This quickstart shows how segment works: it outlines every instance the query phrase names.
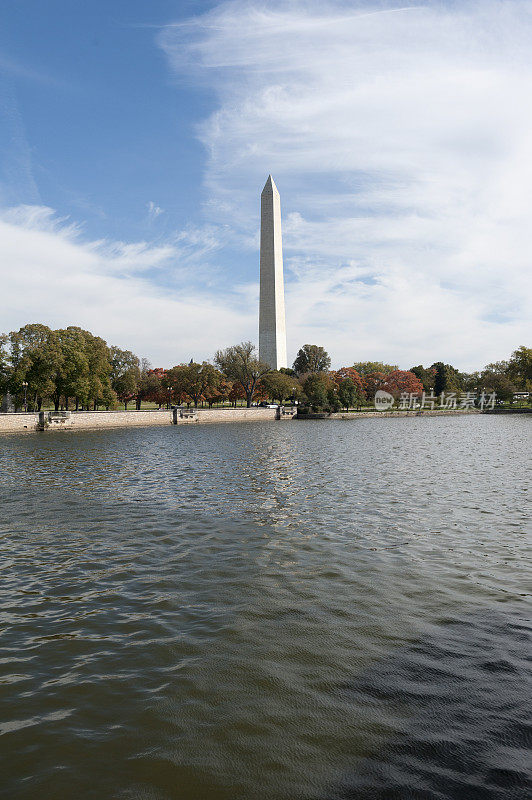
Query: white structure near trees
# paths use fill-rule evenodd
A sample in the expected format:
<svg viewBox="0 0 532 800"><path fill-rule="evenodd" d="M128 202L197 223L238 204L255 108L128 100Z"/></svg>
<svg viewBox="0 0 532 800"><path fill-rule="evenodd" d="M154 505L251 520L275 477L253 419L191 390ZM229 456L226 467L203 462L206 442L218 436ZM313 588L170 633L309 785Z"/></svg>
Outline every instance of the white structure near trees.
<svg viewBox="0 0 532 800"><path fill-rule="evenodd" d="M287 366L285 309L280 196L271 174L269 175L261 195L260 281L259 334L259 359L276 370Z"/></svg>

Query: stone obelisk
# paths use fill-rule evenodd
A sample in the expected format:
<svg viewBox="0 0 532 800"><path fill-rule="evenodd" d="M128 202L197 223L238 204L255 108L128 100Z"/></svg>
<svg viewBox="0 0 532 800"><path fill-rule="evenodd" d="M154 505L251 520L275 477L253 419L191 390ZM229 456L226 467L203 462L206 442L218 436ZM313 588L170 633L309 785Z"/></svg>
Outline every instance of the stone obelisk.
<svg viewBox="0 0 532 800"><path fill-rule="evenodd" d="M287 366L285 312L280 196L271 174L269 175L261 195L261 231L260 254L260 296L259 319L259 359L276 370Z"/></svg>

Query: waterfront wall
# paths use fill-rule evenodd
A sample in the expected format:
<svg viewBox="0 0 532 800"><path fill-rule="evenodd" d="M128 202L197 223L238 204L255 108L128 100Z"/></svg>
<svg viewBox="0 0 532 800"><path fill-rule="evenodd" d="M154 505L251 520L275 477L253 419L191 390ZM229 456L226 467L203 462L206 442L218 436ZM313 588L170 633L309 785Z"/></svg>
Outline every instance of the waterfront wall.
<svg viewBox="0 0 532 800"><path fill-rule="evenodd" d="M38 414L28 413L0 413L0 432L16 432L28 430L29 431L35 431L37 428L38 418Z"/></svg>
<svg viewBox="0 0 532 800"><path fill-rule="evenodd" d="M386 417L390 418L401 417L426 416L457 415L463 415L478 414L482 413L479 409L449 410L413 410L384 411L352 412L338 412L330 414L328 418L337 419L348 419L372 417Z"/></svg>
<svg viewBox="0 0 532 800"><path fill-rule="evenodd" d="M73 412L63 417L57 414L57 420L48 421L48 412L44 412L46 431L102 429L121 427L135 427L159 425L171 425L174 421L174 412L170 410L154 410L140 411L133 410L129 411L85 411ZM231 422L276 420L276 409L259 408L215 409L199 409L195 415L180 417L179 410L175 416L175 424L222 423ZM0 432L10 433L39 430L39 413L2 413L0 417Z"/></svg>
<svg viewBox="0 0 532 800"><path fill-rule="evenodd" d="M213 423L243 421L275 421L276 417L276 409L260 408L214 409L203 409L199 408L197 411L197 419L199 423L204 422Z"/></svg>
<svg viewBox="0 0 532 800"><path fill-rule="evenodd" d="M103 429L121 427L137 427L158 425L216 423L224 423L250 421L275 421L277 417L277 409L260 408L217 409L201 409L185 411L182 417L179 410L119 411L89 411L73 412L63 418L59 414L56 421L48 421L48 412L44 412L46 431ZM341 412L330 414L326 419L363 419L369 417L397 417L477 414L482 412L476 410L448 411L444 410L424 411L407 410L403 411ZM39 430L39 413L0 413L0 433L27 432ZM287 413L280 418L284 420L293 419L292 410L287 409Z"/></svg>

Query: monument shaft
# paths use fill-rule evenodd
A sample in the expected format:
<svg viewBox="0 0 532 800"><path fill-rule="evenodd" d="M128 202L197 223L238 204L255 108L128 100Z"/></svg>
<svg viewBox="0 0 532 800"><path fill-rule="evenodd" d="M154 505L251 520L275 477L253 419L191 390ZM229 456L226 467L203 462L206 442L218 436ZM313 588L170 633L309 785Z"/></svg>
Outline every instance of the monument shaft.
<svg viewBox="0 0 532 800"><path fill-rule="evenodd" d="M260 296L259 319L259 359L276 370L287 366L283 263L280 195L270 174L261 195L261 232L260 255Z"/></svg>

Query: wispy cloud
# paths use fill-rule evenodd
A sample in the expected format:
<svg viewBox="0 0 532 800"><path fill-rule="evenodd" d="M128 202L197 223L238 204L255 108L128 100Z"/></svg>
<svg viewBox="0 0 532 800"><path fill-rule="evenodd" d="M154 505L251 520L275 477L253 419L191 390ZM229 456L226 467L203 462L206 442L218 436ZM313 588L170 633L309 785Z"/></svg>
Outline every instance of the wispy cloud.
<svg viewBox="0 0 532 800"><path fill-rule="evenodd" d="M292 271L287 284L290 349L309 339L324 342L340 361L373 356L401 363L446 358L467 369L502 356L531 337L532 295L531 261L532 243L528 198L532 179L532 53L532 6L526 0L486 0L445 5L435 1L404 7L371 3L223 3L206 15L162 31L158 38L173 70L215 90L218 105L198 131L208 155L205 183L209 201L205 209L213 223L230 224L242 245L256 242L256 194L268 172L273 172L283 197L286 262Z"/></svg>
<svg viewBox="0 0 532 800"><path fill-rule="evenodd" d="M147 204L148 215L150 219L154 219L164 213L164 209L155 204L153 201L149 201Z"/></svg>
<svg viewBox="0 0 532 800"><path fill-rule="evenodd" d="M0 51L0 73L15 78L19 78L44 85L54 87L66 86L65 82L50 74L41 68L37 69L14 58Z"/></svg>
<svg viewBox="0 0 532 800"><path fill-rule="evenodd" d="M245 337L255 326L255 311L248 308L246 295L237 291L229 292L217 285L209 289L205 281L197 282L187 264L179 271L182 259L179 246L168 244L155 246L145 242L132 243L84 240L77 225L57 218L50 208L23 205L0 214L0 262L9 268L3 277L0 298L0 315L3 331L18 328L23 322L39 320L53 327L80 325L100 334L110 342L147 356L156 364L169 366L184 359L212 357L215 346L227 344ZM164 269L170 277L163 286L150 279L150 271ZM198 243L202 232L196 231L195 238Z"/></svg>
<svg viewBox="0 0 532 800"><path fill-rule="evenodd" d="M2 146L0 154L0 203L6 204L24 201L39 202L39 193L34 177L31 151L27 139L25 126L18 104L15 91L11 81L2 76L0 71L0 127L2 134Z"/></svg>

